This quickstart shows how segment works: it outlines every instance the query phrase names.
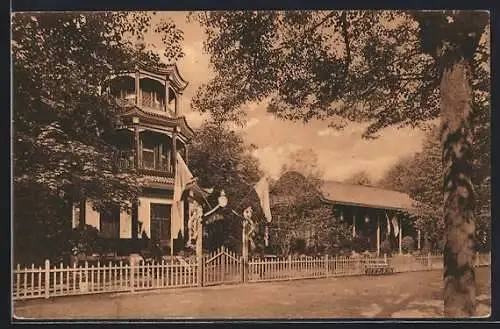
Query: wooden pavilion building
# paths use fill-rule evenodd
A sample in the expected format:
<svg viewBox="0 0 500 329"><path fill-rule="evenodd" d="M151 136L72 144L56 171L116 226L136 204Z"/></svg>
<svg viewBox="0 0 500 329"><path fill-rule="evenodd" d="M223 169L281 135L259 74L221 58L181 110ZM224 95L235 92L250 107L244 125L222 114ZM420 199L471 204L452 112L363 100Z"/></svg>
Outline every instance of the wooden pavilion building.
<svg viewBox="0 0 500 329"><path fill-rule="evenodd" d="M371 251L376 251L379 255L381 252L381 243L386 240L402 254L402 238L405 236L410 236L414 238L417 244L417 248L420 249L420 233L414 226L408 215L414 211L414 201L405 193L374 187L348 184L330 181L326 181L322 188L322 197L324 202L332 206L334 214L344 221L351 225L353 237L360 236L368 238Z"/></svg>
<svg viewBox="0 0 500 329"><path fill-rule="evenodd" d="M190 173L188 167L188 146L194 134L183 115L182 94L188 84L181 76L175 63L162 68L138 67L120 72L113 76L103 91L113 96L122 109L119 118L121 124L119 141L117 141L120 152L117 165L123 167L135 167L144 180L144 187L137 204L132 205L132 213L120 213L119 208L105 214L94 210L90 202L83 200L75 207L73 217L73 227L83 224L88 224L98 228L100 236L111 241L136 240L144 236L159 242L162 248L173 251L175 240L180 236L186 238L187 201L184 193ZM172 208L176 202L175 197L177 188L185 206L179 206L180 215L175 219L172 215ZM183 182L178 186L176 179L182 174Z"/></svg>

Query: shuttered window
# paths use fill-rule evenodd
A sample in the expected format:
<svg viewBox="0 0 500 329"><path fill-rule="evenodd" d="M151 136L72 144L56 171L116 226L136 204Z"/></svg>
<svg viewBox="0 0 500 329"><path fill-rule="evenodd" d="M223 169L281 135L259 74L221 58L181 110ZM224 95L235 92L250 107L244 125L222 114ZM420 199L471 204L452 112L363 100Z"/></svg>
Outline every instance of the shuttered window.
<svg viewBox="0 0 500 329"><path fill-rule="evenodd" d="M150 207L151 221L151 238L156 241L170 241L171 211L171 205L161 204L156 204L152 203Z"/></svg>
<svg viewBox="0 0 500 329"><path fill-rule="evenodd" d="M102 211L100 214L100 235L105 238L115 239L119 239L120 227L120 210L118 206L113 206L107 211Z"/></svg>

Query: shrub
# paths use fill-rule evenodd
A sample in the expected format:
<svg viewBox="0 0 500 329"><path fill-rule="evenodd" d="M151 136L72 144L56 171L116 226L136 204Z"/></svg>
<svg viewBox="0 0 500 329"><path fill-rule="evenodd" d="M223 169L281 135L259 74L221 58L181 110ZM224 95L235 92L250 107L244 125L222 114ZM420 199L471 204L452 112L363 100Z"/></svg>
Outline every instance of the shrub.
<svg viewBox="0 0 500 329"><path fill-rule="evenodd" d="M380 248L380 250L382 254L385 254L389 256L392 254L392 250L390 242L391 241L385 240L381 243Z"/></svg>
<svg viewBox="0 0 500 329"><path fill-rule="evenodd" d="M357 236L353 238L351 242L351 250L353 250L358 253L360 253L369 249L370 245L369 243L369 239L366 237L361 236Z"/></svg>
<svg viewBox="0 0 500 329"><path fill-rule="evenodd" d="M401 245L402 251L405 253L410 253L414 251L415 249L415 241L413 237L409 236L406 236L402 238Z"/></svg>
<svg viewBox="0 0 500 329"><path fill-rule="evenodd" d="M71 253L73 256L85 254L83 255L90 255L93 253L97 253L101 252L101 246L99 242L98 230L94 227L90 225L84 225L76 228L72 231L70 239Z"/></svg>
<svg viewBox="0 0 500 329"><path fill-rule="evenodd" d="M293 249L292 247L293 252L301 254L305 254L306 250L306 243L304 239L296 239L294 242Z"/></svg>

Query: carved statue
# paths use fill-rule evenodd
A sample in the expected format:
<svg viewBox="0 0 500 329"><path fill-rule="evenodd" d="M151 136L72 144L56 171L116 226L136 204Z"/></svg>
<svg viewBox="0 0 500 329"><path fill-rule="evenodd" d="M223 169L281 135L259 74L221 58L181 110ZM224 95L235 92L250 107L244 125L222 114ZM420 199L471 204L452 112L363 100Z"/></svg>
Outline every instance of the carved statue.
<svg viewBox="0 0 500 329"><path fill-rule="evenodd" d="M188 228L189 238L187 242L187 246L195 247L198 231L198 226L202 220L203 212L202 206L194 200L190 200L189 205L189 211Z"/></svg>

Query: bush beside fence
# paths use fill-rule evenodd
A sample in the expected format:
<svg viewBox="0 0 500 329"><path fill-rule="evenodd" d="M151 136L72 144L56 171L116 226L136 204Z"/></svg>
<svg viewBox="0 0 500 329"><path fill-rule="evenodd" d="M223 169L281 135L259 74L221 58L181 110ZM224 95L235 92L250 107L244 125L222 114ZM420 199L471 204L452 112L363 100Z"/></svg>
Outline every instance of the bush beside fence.
<svg viewBox="0 0 500 329"><path fill-rule="evenodd" d="M46 261L45 266L25 268L18 266L13 272L13 296L15 300L75 295L146 290L168 288L194 287L199 285L197 274L198 264L194 261L178 260L154 263L123 264L125 263L103 265L99 263L92 265L55 266ZM405 272L443 269L443 256L438 254L417 256L407 255L397 255L390 257L313 257L261 259L250 259L245 267L241 259L236 259L234 254L230 254L230 258L218 263L209 263L210 258L204 258L203 281L208 285L230 283L275 281L365 275L365 268L381 263L386 264L397 273ZM491 254L476 254L475 266L490 266ZM208 280L212 276L226 279Z"/></svg>

